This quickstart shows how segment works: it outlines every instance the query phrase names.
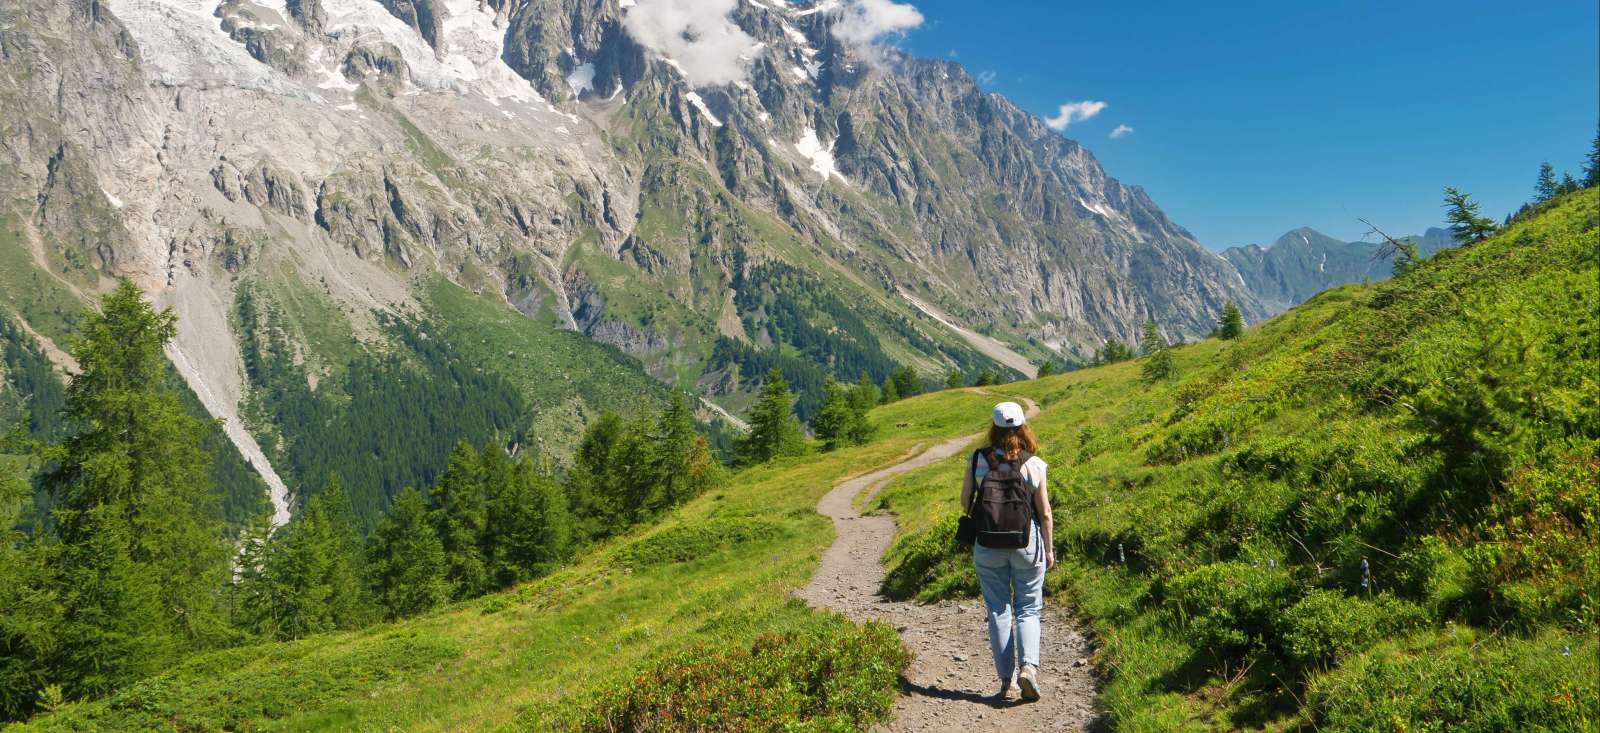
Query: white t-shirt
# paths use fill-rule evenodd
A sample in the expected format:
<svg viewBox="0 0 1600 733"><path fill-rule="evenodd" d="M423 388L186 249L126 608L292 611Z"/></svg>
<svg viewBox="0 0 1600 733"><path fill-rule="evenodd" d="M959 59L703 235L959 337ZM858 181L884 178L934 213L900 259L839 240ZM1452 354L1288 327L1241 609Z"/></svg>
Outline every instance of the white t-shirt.
<svg viewBox="0 0 1600 733"><path fill-rule="evenodd" d="M1048 465L1043 459L1036 455L1031 457L1023 464L1021 471L1024 481L1036 493L1046 483ZM979 450L969 460L975 462L973 473L973 484L974 488L981 485L983 479L989 469Z"/></svg>

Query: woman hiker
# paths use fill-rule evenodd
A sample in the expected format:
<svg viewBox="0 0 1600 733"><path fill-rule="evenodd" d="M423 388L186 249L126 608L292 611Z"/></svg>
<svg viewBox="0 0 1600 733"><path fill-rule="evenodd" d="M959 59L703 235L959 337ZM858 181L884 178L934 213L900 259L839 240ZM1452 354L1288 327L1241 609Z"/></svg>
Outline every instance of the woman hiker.
<svg viewBox="0 0 1600 733"><path fill-rule="evenodd" d="M1039 700L1038 675L1043 584L1046 570L1054 566L1052 518L1046 490L1047 463L1034 454L1038 445L1021 406L1009 401L994 406L987 447L974 452L969 462L960 498L975 531L974 561L986 609L990 645L1000 683L999 699L1005 699L1011 688L1017 660L1021 662L1016 682L1023 701Z"/></svg>

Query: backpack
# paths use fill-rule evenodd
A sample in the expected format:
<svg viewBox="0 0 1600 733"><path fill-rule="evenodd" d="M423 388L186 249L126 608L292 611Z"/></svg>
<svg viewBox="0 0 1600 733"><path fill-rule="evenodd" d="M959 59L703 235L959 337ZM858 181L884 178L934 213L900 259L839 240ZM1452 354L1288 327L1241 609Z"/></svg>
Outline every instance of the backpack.
<svg viewBox="0 0 1600 733"><path fill-rule="evenodd" d="M1032 454L1022 450L1015 461L1006 461L992 447L975 452L970 468L975 469L979 456L987 463L988 471L975 489L969 513L973 520L976 544L993 549L1018 549L1027 547L1031 539L1035 519L1034 492L1027 484L1022 472L1023 465L1032 458Z"/></svg>

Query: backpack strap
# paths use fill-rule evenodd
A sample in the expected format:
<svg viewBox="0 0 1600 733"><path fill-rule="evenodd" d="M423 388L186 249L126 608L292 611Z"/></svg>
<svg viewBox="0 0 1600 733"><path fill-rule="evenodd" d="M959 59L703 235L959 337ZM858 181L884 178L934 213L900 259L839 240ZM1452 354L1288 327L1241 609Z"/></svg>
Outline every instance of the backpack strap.
<svg viewBox="0 0 1600 733"><path fill-rule="evenodd" d="M980 449L973 452L969 460L968 474L972 481L973 488L969 496L969 502L965 510L966 516L971 516L974 509L978 502L979 496L981 492L981 486L978 481L976 475L976 467L978 458L983 451Z"/></svg>

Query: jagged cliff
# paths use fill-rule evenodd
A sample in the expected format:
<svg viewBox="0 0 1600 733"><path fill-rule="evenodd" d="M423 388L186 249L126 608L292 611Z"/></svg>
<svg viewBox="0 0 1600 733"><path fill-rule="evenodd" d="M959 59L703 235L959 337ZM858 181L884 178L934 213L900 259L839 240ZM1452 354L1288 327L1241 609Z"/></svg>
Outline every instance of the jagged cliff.
<svg viewBox="0 0 1600 733"><path fill-rule="evenodd" d="M927 374L1088 353L1107 336L1130 340L1147 317L1175 336L1201 335L1229 299L1254 318L1264 312L1228 262L1204 249L1139 189L1108 177L1091 154L1000 96L983 92L958 64L905 57L878 44L847 3L794 6L775 0L692 2L692 19L663 12L663 0L140 0L20 0L0 8L0 215L37 266L83 294L115 275L131 276L183 316L174 361L251 459L272 473L235 410L248 393L231 308L241 284L260 283L292 302L317 301L368 348L378 340L377 314L427 311L415 283L432 274L635 355L657 379L699 392L737 411L763 367L780 365L805 384L908 364ZM313 382L332 360L328 345L306 336L296 352Z"/></svg>

